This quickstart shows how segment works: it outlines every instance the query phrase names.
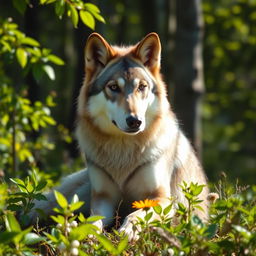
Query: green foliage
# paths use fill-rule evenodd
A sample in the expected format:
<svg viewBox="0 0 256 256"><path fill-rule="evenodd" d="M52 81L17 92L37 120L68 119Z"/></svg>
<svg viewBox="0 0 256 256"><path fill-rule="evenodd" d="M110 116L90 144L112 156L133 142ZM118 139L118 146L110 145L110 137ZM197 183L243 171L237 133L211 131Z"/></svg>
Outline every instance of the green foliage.
<svg viewBox="0 0 256 256"><path fill-rule="evenodd" d="M93 30L95 29L95 19L96 19L101 22L105 23L105 21L103 17L102 17L100 13L100 9L94 4L90 3L84 3L84 1L80 0L40 0L40 4L44 5L47 4L54 4L55 6L55 12L57 16L61 19L65 13L66 13L68 17L70 17L74 27L76 28L78 26L79 18L80 16L81 21L87 26Z"/></svg>
<svg viewBox="0 0 256 256"><path fill-rule="evenodd" d="M216 189L220 197L217 201L212 202L210 209L210 220L205 224L192 210L198 207L198 198L203 187L193 183L189 185L184 183L181 187L191 209L180 203L176 206L175 198L170 199L170 205L164 208L159 205L151 208L145 208L145 218L139 218L133 228L139 232L139 240L131 243L114 229L109 233L99 233L98 228L91 223L100 220L100 216L85 217L82 213L78 213L80 208L83 204L75 194L70 203L61 193L55 191L55 196L59 206L54 209L56 215L49 216L54 222L53 226L40 228L36 227L22 228L15 216L16 209L8 208L10 199L30 197L33 201L36 194L40 194L42 189L45 185L45 181L37 181L34 174L23 180L17 179L13 180L19 190L26 194L22 195L18 192L7 194L7 185L1 185L0 190L8 197L1 201L0 223L2 227L0 233L0 252L4 255L37 255L43 248L47 248L48 255L167 255L256 255L256 206L255 202L256 186L249 188L237 186L235 188L227 184L225 178L221 178ZM30 208L21 200L17 200L17 204L25 211L30 212ZM152 219L153 211L158 215L158 220ZM173 212L174 207L178 210Z"/></svg>
<svg viewBox="0 0 256 256"><path fill-rule="evenodd" d="M52 63L56 65L64 65L64 61L55 55L51 53L51 50L46 48L42 48L37 40L27 36L19 30L17 24L13 23L11 19L9 19L0 24L0 56L8 61L12 61L16 59L22 68L25 69L26 74L32 67L33 74L37 80L40 80L44 72L51 80L55 80L55 75L54 70L49 63Z"/></svg>
<svg viewBox="0 0 256 256"><path fill-rule="evenodd" d="M127 238L123 238L116 246L106 237L98 232L98 228L90 223L98 220L103 217L97 216L93 216L86 219L81 212L78 216L73 213L78 210L84 203L79 200L76 194L69 205L68 201L59 191L54 191L56 199L60 207L53 210L57 213L57 216L50 216L56 224L56 227L52 228L50 233L43 233L48 238L47 242L50 246L54 248L53 250L59 254L57 255L91 255L93 250L97 251L97 255L105 255L107 251L112 255L120 255L124 251L127 246L128 241Z"/></svg>
<svg viewBox="0 0 256 256"><path fill-rule="evenodd" d="M21 221L23 225L27 225L30 221L28 215L28 214L33 207L34 205L33 201L36 200L47 200L45 196L41 193L41 190L43 190L47 184L47 181L43 179L39 180L39 176L37 171L35 170L34 170L31 175L26 177L24 181L18 178L9 179L19 188L19 192L11 193L7 201L8 205L6 209L19 212Z"/></svg>
<svg viewBox="0 0 256 256"><path fill-rule="evenodd" d="M41 128L45 128L49 125L55 125L55 121L50 114L50 107L54 106L53 99L51 95L48 96L45 104L37 100L33 105L28 98L15 92L13 88L7 85L1 85L0 90L1 99L0 106L0 135L1 133L0 142L0 148L1 156L0 167L4 169L9 173L19 170L17 160L21 164L27 162L32 165L36 165L36 160L33 154L36 150L49 149L47 150L54 148L53 144L49 142L45 136L43 138L39 136L34 142L29 140L27 136L31 131L37 131Z"/></svg>
<svg viewBox="0 0 256 256"><path fill-rule="evenodd" d="M256 9L256 2L243 0L227 1L229 0L213 1L203 1L204 19L205 23L204 58L206 86L207 92L203 110L204 120L203 130L205 149L203 158L205 168L208 172L211 178L216 178L216 170L221 171L230 171L229 176L235 178L238 176L247 183L253 183L256 163L255 156L255 140L256 106L256 93L255 89L256 75L255 71L256 65L253 57L256 53L256 21L255 17Z"/></svg>

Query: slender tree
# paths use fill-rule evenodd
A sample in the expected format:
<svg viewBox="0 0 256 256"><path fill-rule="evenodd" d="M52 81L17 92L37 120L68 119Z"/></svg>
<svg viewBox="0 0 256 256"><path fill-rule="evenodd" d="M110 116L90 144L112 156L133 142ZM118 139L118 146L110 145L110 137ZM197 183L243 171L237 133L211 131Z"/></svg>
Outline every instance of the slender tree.
<svg viewBox="0 0 256 256"><path fill-rule="evenodd" d="M199 157L201 153L201 139L200 128L201 124L200 119L201 99L204 91L203 72L202 49L202 43L203 25L201 7L201 0L178 0L175 2L176 28L175 45L173 67L173 80L175 85L174 96L174 109L177 115L181 125L184 131L191 141Z"/></svg>

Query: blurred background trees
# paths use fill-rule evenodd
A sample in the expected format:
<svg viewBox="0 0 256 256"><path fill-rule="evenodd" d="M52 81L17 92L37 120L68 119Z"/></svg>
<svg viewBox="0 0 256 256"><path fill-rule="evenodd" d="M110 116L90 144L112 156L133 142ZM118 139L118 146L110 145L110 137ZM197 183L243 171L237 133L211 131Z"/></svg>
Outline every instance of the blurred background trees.
<svg viewBox="0 0 256 256"><path fill-rule="evenodd" d="M83 167L82 161L77 160L79 155L73 135L75 120L76 99L83 81L84 71L84 59L83 52L86 40L93 28L100 33L110 42L116 44L134 44L149 32L156 31L160 36L163 50L162 57L162 71L168 86L170 101L177 113L182 128L193 143L197 151L202 157L203 164L210 180L216 179L221 171L225 171L232 180L237 178L247 183L252 183L256 167L256 63L254 59L256 48L256 0L245 0L191 1L159 0L139 1L117 0L91 1L97 7L89 6L81 14L81 9L69 5L63 0L52 1L36 0L19 0L7 1L1 0L0 17L0 133L0 167L7 176L19 175L36 166L51 175L60 176L63 171L71 172ZM6 36L6 31L12 31L8 34L9 40ZM81 1L70 1L76 3Z"/></svg>

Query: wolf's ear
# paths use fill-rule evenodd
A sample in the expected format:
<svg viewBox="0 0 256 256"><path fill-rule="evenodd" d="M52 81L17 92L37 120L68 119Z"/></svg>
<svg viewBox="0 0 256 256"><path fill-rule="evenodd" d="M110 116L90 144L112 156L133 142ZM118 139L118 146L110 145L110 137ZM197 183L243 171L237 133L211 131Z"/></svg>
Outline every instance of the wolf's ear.
<svg viewBox="0 0 256 256"><path fill-rule="evenodd" d="M139 58L143 63L146 67L147 66L152 73L159 70L160 66L161 50L161 45L160 40L157 34L155 33L149 33L143 40L139 42L135 49L135 57Z"/></svg>
<svg viewBox="0 0 256 256"><path fill-rule="evenodd" d="M102 36L97 33L92 33L89 37L86 44L85 51L85 59L86 69L90 71L90 72L94 72L98 70L103 68L114 55L114 52L112 48Z"/></svg>

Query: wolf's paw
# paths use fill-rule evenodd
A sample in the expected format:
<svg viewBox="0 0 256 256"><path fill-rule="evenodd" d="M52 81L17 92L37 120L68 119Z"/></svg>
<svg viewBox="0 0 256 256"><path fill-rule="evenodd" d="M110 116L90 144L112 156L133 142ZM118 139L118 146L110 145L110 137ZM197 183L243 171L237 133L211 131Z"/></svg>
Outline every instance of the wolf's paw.
<svg viewBox="0 0 256 256"><path fill-rule="evenodd" d="M140 229L136 224L131 221L127 219L126 218L123 224L119 229L119 232L122 233L127 236L129 241L137 241L139 239L139 235Z"/></svg>

